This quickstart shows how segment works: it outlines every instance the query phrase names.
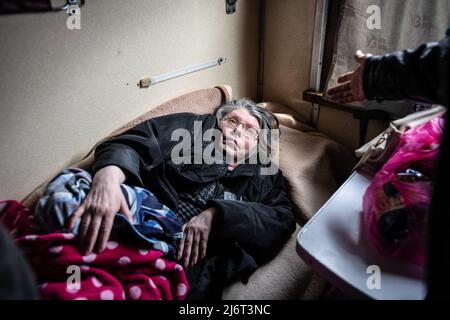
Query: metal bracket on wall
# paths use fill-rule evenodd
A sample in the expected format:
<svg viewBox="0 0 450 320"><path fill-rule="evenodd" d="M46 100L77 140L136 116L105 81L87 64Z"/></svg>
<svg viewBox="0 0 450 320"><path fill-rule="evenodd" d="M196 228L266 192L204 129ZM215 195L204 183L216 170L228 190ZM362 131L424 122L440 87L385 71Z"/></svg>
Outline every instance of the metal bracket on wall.
<svg viewBox="0 0 450 320"><path fill-rule="evenodd" d="M62 6L56 6L58 7L53 6L53 10L57 11L59 10L63 11L68 9L72 6L80 7L84 5L84 0L65 0L66 4ZM54 0L51 2L55 2ZM69 13L70 15L70 12Z"/></svg>
<svg viewBox="0 0 450 320"><path fill-rule="evenodd" d="M320 107L320 106L321 105L313 103L315 104L312 104L312 109L311 117L310 121L316 129L318 126L319 115Z"/></svg>
<svg viewBox="0 0 450 320"><path fill-rule="evenodd" d="M236 10L236 4L237 0L225 0L226 6L226 13L229 14L233 14Z"/></svg>

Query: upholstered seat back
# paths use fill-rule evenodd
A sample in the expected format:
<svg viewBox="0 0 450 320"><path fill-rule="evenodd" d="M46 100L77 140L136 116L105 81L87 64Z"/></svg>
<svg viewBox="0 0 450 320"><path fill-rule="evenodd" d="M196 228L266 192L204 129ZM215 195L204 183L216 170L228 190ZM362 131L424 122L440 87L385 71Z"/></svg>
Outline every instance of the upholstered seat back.
<svg viewBox="0 0 450 320"><path fill-rule="evenodd" d="M231 100L231 87L227 85L217 86L217 87L199 90L182 95L166 102L154 108L140 116L128 122L95 144L83 159L69 166L73 167L77 167L89 170L93 164L95 148L102 142L108 139L112 136L119 134L136 125L149 119L169 114L183 112L191 112L201 114L213 113L220 105ZM24 205L33 211L38 200L44 191L48 183L54 178L51 177L39 186L22 201Z"/></svg>

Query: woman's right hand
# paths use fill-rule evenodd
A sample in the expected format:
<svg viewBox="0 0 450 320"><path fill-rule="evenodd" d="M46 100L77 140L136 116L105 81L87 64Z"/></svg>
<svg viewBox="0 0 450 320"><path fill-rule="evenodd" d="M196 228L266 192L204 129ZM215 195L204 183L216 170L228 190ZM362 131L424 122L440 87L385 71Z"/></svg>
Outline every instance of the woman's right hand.
<svg viewBox="0 0 450 320"><path fill-rule="evenodd" d="M99 253L104 250L112 229L115 214L119 212L125 215L132 222L132 217L121 189L120 184L124 182L125 176L121 169L116 166L108 166L101 169L95 174L91 188L88 194L80 206L76 209L71 218L68 225L69 230L72 230L79 218L81 219L78 235L80 242L80 249L86 255L92 253L95 246L95 251Z"/></svg>

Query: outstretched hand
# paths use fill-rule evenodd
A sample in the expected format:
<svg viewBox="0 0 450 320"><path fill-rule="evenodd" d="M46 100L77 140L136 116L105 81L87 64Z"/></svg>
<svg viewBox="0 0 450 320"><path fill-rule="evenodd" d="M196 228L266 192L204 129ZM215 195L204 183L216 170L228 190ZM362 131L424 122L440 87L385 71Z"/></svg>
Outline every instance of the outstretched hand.
<svg viewBox="0 0 450 320"><path fill-rule="evenodd" d="M366 100L363 88L363 76L364 64L367 58L371 56L371 54L364 54L361 50L357 50L355 54L355 59L360 65L353 71L346 74L342 75L337 79L338 85L328 90L327 93L331 100L341 104L345 104L358 101L362 101Z"/></svg>

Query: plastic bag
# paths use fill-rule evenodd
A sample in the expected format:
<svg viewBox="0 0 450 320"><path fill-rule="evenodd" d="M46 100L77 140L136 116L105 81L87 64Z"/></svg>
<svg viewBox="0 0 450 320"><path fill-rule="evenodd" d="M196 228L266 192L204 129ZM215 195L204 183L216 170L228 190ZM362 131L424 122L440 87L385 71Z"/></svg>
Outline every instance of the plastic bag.
<svg viewBox="0 0 450 320"><path fill-rule="evenodd" d="M363 198L363 224L369 239L382 254L400 258L421 266L425 265L426 255L427 212L431 199L433 176L436 168L440 142L444 127L444 118L440 116L433 119L420 126L406 131L401 137L397 147L392 156L375 175Z"/></svg>

